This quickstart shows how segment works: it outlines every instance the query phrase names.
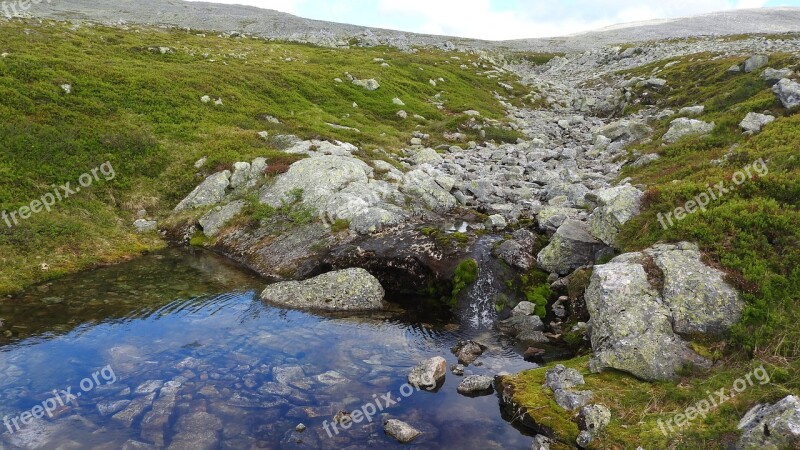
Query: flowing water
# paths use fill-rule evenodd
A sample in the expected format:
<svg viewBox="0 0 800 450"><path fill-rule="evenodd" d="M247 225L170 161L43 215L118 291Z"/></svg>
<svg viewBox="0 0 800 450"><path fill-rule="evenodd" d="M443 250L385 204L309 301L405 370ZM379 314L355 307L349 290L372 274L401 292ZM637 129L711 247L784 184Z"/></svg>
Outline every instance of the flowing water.
<svg viewBox="0 0 800 450"><path fill-rule="evenodd" d="M412 445L423 448L484 449L530 448L531 440L502 419L496 395L470 398L455 392L461 378L448 372L445 384L435 393L404 388L407 373L420 360L440 354L451 366L457 362L449 349L462 338L476 339L489 347L476 366L467 366L467 374L492 374L532 367L510 346L486 328L449 323L449 319L422 317L396 307L387 312L351 317L326 316L271 307L259 300L258 293L266 282L209 253L169 250L116 266L99 269L45 284L17 297L0 300L0 417L6 418L0 429L0 448L75 449L120 449L169 448L175 449L328 448L403 448L382 432L381 413L404 420L424 432ZM379 410L371 421L334 429L330 424L338 411L370 411ZM302 422L305 432L295 429Z"/></svg>

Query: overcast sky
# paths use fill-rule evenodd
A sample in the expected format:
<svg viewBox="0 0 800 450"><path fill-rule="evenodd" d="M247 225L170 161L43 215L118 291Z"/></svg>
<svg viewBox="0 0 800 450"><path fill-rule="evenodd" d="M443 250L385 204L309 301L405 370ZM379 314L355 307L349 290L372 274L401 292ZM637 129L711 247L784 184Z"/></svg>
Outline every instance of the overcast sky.
<svg viewBox="0 0 800 450"><path fill-rule="evenodd" d="M413 32L494 40L559 36L600 28L616 24L692 15L724 10L770 6L800 6L800 0L536 0L283 0L205 0L218 3L244 4L286 12L308 18Z"/></svg>

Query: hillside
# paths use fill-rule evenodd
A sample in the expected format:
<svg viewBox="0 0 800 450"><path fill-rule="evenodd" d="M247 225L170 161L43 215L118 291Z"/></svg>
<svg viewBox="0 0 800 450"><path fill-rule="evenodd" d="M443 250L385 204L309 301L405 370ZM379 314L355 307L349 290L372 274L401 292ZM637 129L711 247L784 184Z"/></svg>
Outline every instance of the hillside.
<svg viewBox="0 0 800 450"><path fill-rule="evenodd" d="M465 333L451 352L461 367L434 358L422 362L404 380L426 371L460 377L472 370L489 371L488 392L497 389L504 418L535 436L534 448L701 449L798 448L800 407L800 163L800 44L798 8L738 11L650 24L629 25L566 38L493 43L446 38L463 50L444 49L444 38L326 24L250 8L149 0L132 6L74 0L54 3L31 18L0 21L0 208L22 219L0 229L0 292L11 294L70 273L117 262L170 245L211 249L255 272L271 284L261 295L264 304L313 312L330 321L400 310L418 315L425 345L437 346L427 331ZM489 337L513 343L512 359L531 364L501 376L492 364L498 350L472 341ZM27 215L50 192L66 193L66 182L80 188L45 211ZM296 376L304 350L292 347L279 356ZM323 366L314 378L328 394L331 375ZM736 391L707 407L709 394L726 389ZM430 394L448 398L434 379ZM352 356L372 367L372 353ZM442 438L427 423L423 436ZM266 372L285 382L283 368ZM376 438L375 431L364 425L362 437ZM328 410L308 420L333 419ZM339 442L316 440L332 448Z"/></svg>

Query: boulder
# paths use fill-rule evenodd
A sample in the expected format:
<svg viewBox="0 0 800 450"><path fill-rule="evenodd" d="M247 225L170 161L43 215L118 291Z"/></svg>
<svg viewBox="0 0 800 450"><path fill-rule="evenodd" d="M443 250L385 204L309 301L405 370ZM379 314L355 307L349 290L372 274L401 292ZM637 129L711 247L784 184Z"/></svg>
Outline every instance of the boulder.
<svg viewBox="0 0 800 450"><path fill-rule="evenodd" d="M414 152L410 160L416 165L427 164L425 163L433 164L442 162L443 160L442 156L440 155L434 150L430 148L424 148Z"/></svg>
<svg viewBox="0 0 800 450"><path fill-rule="evenodd" d="M177 212L220 203L226 195L230 182L231 172L226 170L209 176L175 207L174 211Z"/></svg>
<svg viewBox="0 0 800 450"><path fill-rule="evenodd" d="M749 58L744 62L743 69L744 73L750 73L755 71L767 65L768 63L768 55L758 54L760 55L754 55Z"/></svg>
<svg viewBox="0 0 800 450"><path fill-rule="evenodd" d="M696 244L681 243L674 245L657 245L642 252L620 255L607 264L595 267L585 298L591 319L591 339L594 355L589 365L594 372L609 368L625 371L645 380L663 380L673 378L677 369L688 363L707 367L708 362L692 351L679 334L694 335L718 335L738 321L745 305L736 291L724 282L722 273L703 264Z"/></svg>
<svg viewBox="0 0 800 450"><path fill-rule="evenodd" d="M703 263L699 249L696 244L686 243L657 245L644 251L644 258L650 257L660 271L663 282L662 296L664 304L670 309L674 332L689 335L699 334L712 335L720 335L726 332L728 328L738 322L744 308L744 302L736 290L724 280L724 273Z"/></svg>
<svg viewBox="0 0 800 450"><path fill-rule="evenodd" d="M769 84L773 85L782 79L787 78L793 75L793 71L789 68L777 69L771 68L767 68L761 73L761 78Z"/></svg>
<svg viewBox="0 0 800 450"><path fill-rule="evenodd" d="M515 306L511 312L512 316L521 315L523 316L534 315L536 306L534 303L527 301L521 301Z"/></svg>
<svg viewBox="0 0 800 450"><path fill-rule="evenodd" d="M652 133L652 129L643 123L630 120L621 120L609 124L597 130L596 135L603 136L609 139L613 142L630 142L639 140L648 136Z"/></svg>
<svg viewBox="0 0 800 450"><path fill-rule="evenodd" d="M455 346L451 350L461 364L468 365L472 363L485 351L487 347L479 343L469 340L465 341L461 341Z"/></svg>
<svg viewBox="0 0 800 450"><path fill-rule="evenodd" d="M739 125L745 132L753 133L757 133L761 131L762 127L774 121L775 117L774 116L750 112L745 117Z"/></svg>
<svg viewBox="0 0 800 450"><path fill-rule="evenodd" d="M518 341L526 345L548 343L549 339L543 334L544 326L542 319L535 315L522 315L518 314L497 323L498 331L512 337Z"/></svg>
<svg viewBox="0 0 800 450"><path fill-rule="evenodd" d="M261 294L262 299L281 306L304 309L336 311L378 310L383 308L384 291L377 279L361 268L352 268L339 271L330 272L304 281L295 281L281 282L268 286Z"/></svg>
<svg viewBox="0 0 800 450"><path fill-rule="evenodd" d="M547 246L541 250L537 256L537 263L543 269L549 272L565 275L577 268L593 263L597 252L606 246L591 234L587 223L567 219L558 229Z"/></svg>
<svg viewBox="0 0 800 450"><path fill-rule="evenodd" d="M498 214L495 214L488 217L484 224L487 229L497 231L505 229L507 227L507 223L504 217Z"/></svg>
<svg viewBox="0 0 800 450"><path fill-rule="evenodd" d="M709 123L694 119L682 118L677 118L670 123L670 129L662 136L662 141L669 144L677 141L685 137L703 135L710 133L714 129L715 123Z"/></svg>
<svg viewBox="0 0 800 450"><path fill-rule="evenodd" d="M353 182L367 182L373 169L361 160L345 156L326 155L317 157L303 159L292 164L287 172L279 176L271 186L264 187L260 193L260 202L277 208L284 202L292 201L292 192L302 191L303 195L302 200L304 205L311 207L319 211L324 210L329 200L333 195Z"/></svg>
<svg viewBox="0 0 800 450"><path fill-rule="evenodd" d="M772 88L773 91L784 107L791 110L800 107L800 83L784 78L777 82Z"/></svg>
<svg viewBox="0 0 800 450"><path fill-rule="evenodd" d="M441 187L434 177L422 170L417 169L409 172L405 175L400 191L420 201L429 209L434 212L441 213L449 211L457 206L457 200L451 193Z"/></svg>
<svg viewBox="0 0 800 450"><path fill-rule="evenodd" d="M512 239L503 242L495 251L496 255L508 264L524 271L529 271L533 264L533 247L532 242L529 244Z"/></svg>
<svg viewBox="0 0 800 450"><path fill-rule="evenodd" d="M616 238L620 228L640 212L640 206L643 192L628 184L605 189L587 194L587 200L597 206L590 220L590 233L606 244L612 247L616 245Z"/></svg>
<svg viewBox="0 0 800 450"><path fill-rule="evenodd" d="M757 405L747 412L738 424L738 428L742 430L742 434L735 447L738 450L761 449L795 449L800 448L800 398L794 395L790 395L771 405Z"/></svg>
<svg viewBox="0 0 800 450"><path fill-rule="evenodd" d="M596 435L610 423L611 417L611 413L609 409L602 405L594 404L582 407L579 412L577 417L577 421L580 432L577 441L578 445L582 448L587 448Z"/></svg>
<svg viewBox="0 0 800 450"><path fill-rule="evenodd" d="M694 106L684 107L679 110L678 113L683 116L698 116L704 113L705 107L701 105Z"/></svg>
<svg viewBox="0 0 800 450"><path fill-rule="evenodd" d="M493 389L494 378L490 376L470 375L463 379L457 388L457 392L461 394L470 396L487 395L492 393Z"/></svg>
<svg viewBox="0 0 800 450"><path fill-rule="evenodd" d="M242 211L246 205L246 202L239 200L230 203L224 206L214 208L199 219L199 223L202 228L203 232L206 236L212 237L218 234L221 229L232 219Z"/></svg>
<svg viewBox="0 0 800 450"><path fill-rule="evenodd" d="M565 367L561 364L558 364L545 372L545 385L554 391L559 390L565 390L572 389L578 386L584 385L585 381L583 375L575 369Z"/></svg>
<svg viewBox="0 0 800 450"><path fill-rule="evenodd" d="M401 443L409 443L418 437L422 433L410 425L397 419L389 419L384 424L384 433Z"/></svg>
<svg viewBox="0 0 800 450"><path fill-rule="evenodd" d="M369 91L374 91L380 88L380 85L378 81L374 79L358 80L360 79L353 79L351 83Z"/></svg>
<svg viewBox="0 0 800 450"><path fill-rule="evenodd" d="M427 390L434 390L443 383L446 374L447 366L445 358L437 356L424 361L420 363L412 369L408 376L408 383L416 387Z"/></svg>

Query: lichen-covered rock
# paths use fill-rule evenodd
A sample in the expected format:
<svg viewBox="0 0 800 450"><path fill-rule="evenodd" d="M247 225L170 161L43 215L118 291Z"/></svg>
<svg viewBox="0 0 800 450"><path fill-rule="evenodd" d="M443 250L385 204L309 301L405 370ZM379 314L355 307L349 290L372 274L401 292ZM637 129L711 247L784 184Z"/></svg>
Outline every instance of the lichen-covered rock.
<svg viewBox="0 0 800 450"><path fill-rule="evenodd" d="M276 207L284 202L292 201L292 192L303 191L303 204L320 211L325 208L330 197L353 182L368 182L369 176L373 169L362 161L351 157L327 155L300 160L292 164L287 172L279 176L275 183L262 189L260 193L260 202Z"/></svg>
<svg viewBox="0 0 800 450"><path fill-rule="evenodd" d="M424 205L432 211L441 213L446 212L456 207L457 203L456 198L438 184L435 178L421 170L417 169L407 173L400 188L401 192L421 201Z"/></svg>
<svg viewBox="0 0 800 450"><path fill-rule="evenodd" d="M463 379L457 388L457 392L464 395L472 396L492 394L493 388L494 378L490 376L470 375Z"/></svg>
<svg viewBox="0 0 800 450"><path fill-rule="evenodd" d="M545 372L545 385L554 391L559 390L571 389L578 386L584 385L585 381L583 375L575 369L568 368L560 364L558 364Z"/></svg>
<svg viewBox="0 0 800 450"><path fill-rule="evenodd" d="M751 112L745 116L745 117L739 125L745 132L754 133L760 132L763 126L767 125L775 120L774 116Z"/></svg>
<svg viewBox="0 0 800 450"><path fill-rule="evenodd" d="M414 164L419 165L429 163L439 163L443 161L443 157L434 150L430 148L424 148L414 152L411 159Z"/></svg>
<svg viewBox="0 0 800 450"><path fill-rule="evenodd" d="M427 390L433 390L443 382L445 378L447 366L444 358L437 356L424 361L420 363L412 369L408 376L408 383L416 387Z"/></svg>
<svg viewBox="0 0 800 450"><path fill-rule="evenodd" d="M652 129L646 125L640 122L629 120L621 120L609 124L597 130L596 135L604 136L614 142L620 141L623 142L630 142L639 140L648 136L652 133Z"/></svg>
<svg viewBox="0 0 800 450"><path fill-rule="evenodd" d="M768 55L759 54L758 55L754 55L749 58L744 62L743 69L744 73L750 73L755 71L767 65L768 63Z"/></svg>
<svg viewBox="0 0 800 450"><path fill-rule="evenodd" d="M773 85L782 79L787 78L793 75L793 71L789 68L777 69L771 68L767 68L761 73L761 78L769 84Z"/></svg>
<svg viewBox="0 0 800 450"><path fill-rule="evenodd" d="M287 307L304 309L336 311L371 310L383 309L384 290L377 279L361 268L352 268L339 271L330 272L304 281L292 281L276 283L267 287L261 294L261 298L272 303Z"/></svg>
<svg viewBox="0 0 800 450"><path fill-rule="evenodd" d="M384 424L384 430L385 434L392 437L401 443L409 443L418 437L422 433L410 425L397 419L389 419Z"/></svg>
<svg viewBox="0 0 800 450"><path fill-rule="evenodd" d="M785 108L791 110L800 107L800 84L787 78L783 78L774 85L772 89L775 94Z"/></svg>
<svg viewBox="0 0 800 450"><path fill-rule="evenodd" d="M495 254L501 259L513 267L519 268L524 271L528 271L533 265L534 260L533 249L535 241L535 235L529 231L524 229L520 229L513 234L511 239L505 241L496 249Z"/></svg>
<svg viewBox="0 0 800 450"><path fill-rule="evenodd" d="M795 449L800 448L800 399L796 396L790 395L771 405L757 405L747 412L738 424L738 428L743 432L736 446L736 450L748 450L752 449L767 450Z"/></svg>
<svg viewBox="0 0 800 450"><path fill-rule="evenodd" d="M670 309L674 332L688 335L695 334L718 335L723 333L738 321L744 308L744 302L736 290L724 281L724 273L703 263L699 249L695 243L672 244L657 245L643 252L646 257L652 257L663 278L663 288L661 294L664 304Z"/></svg>
<svg viewBox="0 0 800 450"><path fill-rule="evenodd" d="M587 195L587 200L597 205L590 220L591 234L606 244L612 247L616 245L616 238L622 225L626 223L639 213L641 201L644 194L636 188L628 184L600 190Z"/></svg>
<svg viewBox="0 0 800 450"><path fill-rule="evenodd" d="M245 201L235 201L225 205L211 210L199 219L199 223L202 228L203 232L206 236L212 237L218 234L221 229L232 219L239 214L246 205Z"/></svg>
<svg viewBox="0 0 800 450"><path fill-rule="evenodd" d="M488 217L484 224L488 230L502 230L507 227L507 223L504 217L498 214L495 214Z"/></svg>
<svg viewBox="0 0 800 450"><path fill-rule="evenodd" d="M174 211L177 212L220 203L224 198L230 183L231 172L226 170L209 176L175 207Z"/></svg>
<svg viewBox="0 0 800 450"><path fill-rule="evenodd" d="M541 250L537 256L538 265L543 269L549 272L565 275L573 270L594 262L595 256L605 245L591 234L586 223L567 219L558 229L547 246Z"/></svg>
<svg viewBox="0 0 800 450"><path fill-rule="evenodd" d="M615 259L609 263L595 267L585 298L591 319L591 341L594 355L590 362L590 368L594 373L609 368L625 371L645 380L662 380L674 378L677 370L687 363L705 365L706 361L690 349L687 343L675 334L672 328L669 309L661 302L660 295L650 284L642 264Z"/></svg>
<svg viewBox="0 0 800 450"><path fill-rule="evenodd" d="M694 119L682 118L677 118L670 123L670 127L661 140L666 143L673 143L685 137L691 136L704 135L709 133L714 129L715 123L709 123Z"/></svg>
<svg viewBox="0 0 800 450"><path fill-rule="evenodd" d="M578 446L586 448L599 432L609 424L611 419L611 412L607 407L597 404L583 406L579 412L577 418L578 427L581 431L577 439Z"/></svg>

